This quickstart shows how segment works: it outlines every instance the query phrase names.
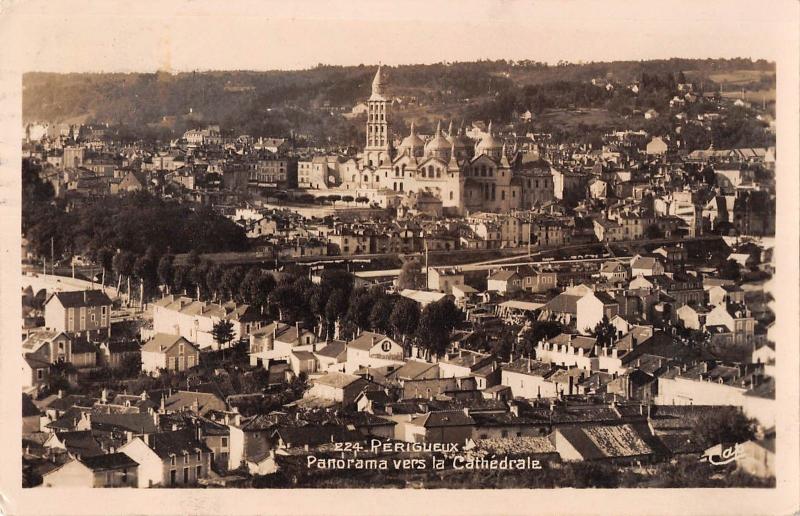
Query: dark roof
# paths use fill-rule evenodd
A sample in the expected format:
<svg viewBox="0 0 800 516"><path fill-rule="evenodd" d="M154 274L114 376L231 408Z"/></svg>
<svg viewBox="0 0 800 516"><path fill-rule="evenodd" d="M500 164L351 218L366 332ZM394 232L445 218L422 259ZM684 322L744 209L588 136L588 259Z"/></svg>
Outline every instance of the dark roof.
<svg viewBox="0 0 800 516"><path fill-rule="evenodd" d="M346 351L346 342L338 340L333 340L328 343L321 349L315 352L318 355L333 358L337 357L341 354Z"/></svg>
<svg viewBox="0 0 800 516"><path fill-rule="evenodd" d="M127 454L120 452L107 454L99 455L81 458L81 462L94 471L112 470L116 469L131 468L140 465L132 459Z"/></svg>
<svg viewBox="0 0 800 516"><path fill-rule="evenodd" d="M66 449L72 454L83 458L96 455L100 455L104 453L98 441L90 430L84 431L57 432L56 437L65 444Z"/></svg>
<svg viewBox="0 0 800 516"><path fill-rule="evenodd" d="M665 333L657 331L654 335L642 342L622 357L622 365L629 366L637 359L644 355L651 355L668 359L673 359L683 361L689 360L700 357L700 352L690 345L685 344Z"/></svg>
<svg viewBox="0 0 800 516"><path fill-rule="evenodd" d="M210 451L204 443L198 441L196 431L191 428L187 428L179 430L166 432L161 432L153 434L150 439L151 447L160 458L166 458L172 455L181 455L185 452L192 453L199 451L207 452Z"/></svg>
<svg viewBox="0 0 800 516"><path fill-rule="evenodd" d="M64 411L74 406L90 408L94 405L97 400L96 399L81 395L74 395L70 394L59 398L58 397L51 401L47 406L48 409L60 410Z"/></svg>
<svg viewBox="0 0 800 516"><path fill-rule="evenodd" d="M23 393L22 396L22 417L26 417L37 416L41 414L41 412L38 407L34 404L32 399L30 395Z"/></svg>
<svg viewBox="0 0 800 516"><path fill-rule="evenodd" d="M108 430L117 429L137 433L155 433L158 429L154 420L153 416L147 413L107 413L93 412L91 415L91 425L93 429L102 430Z"/></svg>
<svg viewBox="0 0 800 516"><path fill-rule="evenodd" d="M73 354L79 354L96 353L97 349L94 344L82 339L77 340L73 341L71 350Z"/></svg>
<svg viewBox="0 0 800 516"><path fill-rule="evenodd" d="M141 351L141 346L138 342L131 340L119 340L115 341L108 342L108 348L111 353L138 352Z"/></svg>
<svg viewBox="0 0 800 516"><path fill-rule="evenodd" d="M289 447L303 446L307 445L312 446L333 442L356 442L364 440L364 437L359 433L344 426L332 425L311 425L302 427L282 427L275 430L275 432L284 442Z"/></svg>
<svg viewBox="0 0 800 516"><path fill-rule="evenodd" d="M112 303L108 296L100 290L87 290L85 291L80 291L58 292L54 293L53 297L57 298L63 307L80 307L103 306L111 305Z"/></svg>

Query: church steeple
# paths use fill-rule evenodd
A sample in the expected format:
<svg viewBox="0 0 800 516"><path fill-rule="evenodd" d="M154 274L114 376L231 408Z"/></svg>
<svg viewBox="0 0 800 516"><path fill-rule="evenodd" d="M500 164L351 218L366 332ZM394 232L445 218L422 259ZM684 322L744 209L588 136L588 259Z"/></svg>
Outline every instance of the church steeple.
<svg viewBox="0 0 800 516"><path fill-rule="evenodd" d="M372 92L367 104L368 108L366 134L366 144L364 158L366 164L376 167L391 160L391 148L389 130L389 100L384 93L385 81L381 65L379 65L372 83Z"/></svg>

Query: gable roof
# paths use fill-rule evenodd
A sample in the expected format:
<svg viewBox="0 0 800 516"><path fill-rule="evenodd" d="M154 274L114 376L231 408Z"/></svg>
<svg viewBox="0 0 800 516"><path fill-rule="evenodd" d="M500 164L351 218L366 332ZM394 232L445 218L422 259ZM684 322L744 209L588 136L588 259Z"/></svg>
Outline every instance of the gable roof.
<svg viewBox="0 0 800 516"><path fill-rule="evenodd" d="M348 347L368 351L377 343L385 339L391 339L385 335L373 332L366 331L361 333L358 337L347 343Z"/></svg>
<svg viewBox="0 0 800 516"><path fill-rule="evenodd" d="M112 304L110 299L102 290L87 290L83 291L75 291L57 292L53 294L48 302L54 298L58 300L63 307L67 308L84 307L107 306Z"/></svg>
<svg viewBox="0 0 800 516"><path fill-rule="evenodd" d="M339 340L332 340L326 344L323 348L315 352L317 355L332 358L336 358L344 352L346 351L346 342Z"/></svg>
<svg viewBox="0 0 800 516"><path fill-rule="evenodd" d="M172 455L181 455L185 452L192 453L200 451L205 452L210 451L204 443L198 440L194 429L189 428L179 430L166 432L159 432L151 435L150 440L150 446L157 455L163 459L167 458Z"/></svg>
<svg viewBox="0 0 800 516"><path fill-rule="evenodd" d="M180 341L190 346L197 351L197 348L190 341L179 335L174 335L163 333L157 333L141 347L142 351L149 352L163 353L167 351Z"/></svg>
<svg viewBox="0 0 800 516"><path fill-rule="evenodd" d="M632 457L654 454L655 450L645 441L633 425L626 424L622 425L602 425L579 427L564 427L557 430L578 452L584 460Z"/></svg>
<svg viewBox="0 0 800 516"><path fill-rule="evenodd" d="M120 452L105 454L80 458L80 462L93 471L103 471L137 467L139 464L124 453Z"/></svg>

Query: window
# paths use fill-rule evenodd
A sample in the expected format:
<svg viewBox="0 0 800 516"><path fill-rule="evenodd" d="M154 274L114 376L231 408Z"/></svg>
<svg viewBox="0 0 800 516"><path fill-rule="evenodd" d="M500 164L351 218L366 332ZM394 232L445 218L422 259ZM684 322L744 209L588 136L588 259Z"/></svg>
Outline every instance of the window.
<svg viewBox="0 0 800 516"><path fill-rule="evenodd" d="M90 320L93 324L96 323L96 316L94 312L93 311L90 315Z"/></svg>
<svg viewBox="0 0 800 516"><path fill-rule="evenodd" d="M37 378L38 380L42 380L44 375L44 370L42 369L37 369Z"/></svg>
<svg viewBox="0 0 800 516"><path fill-rule="evenodd" d="M174 455L169 459L171 459L170 461L171 465L175 465L176 463L175 457Z"/></svg>
<svg viewBox="0 0 800 516"><path fill-rule="evenodd" d="M196 468L196 478L198 478L198 479L202 477L202 466L200 465L199 464Z"/></svg>
<svg viewBox="0 0 800 516"><path fill-rule="evenodd" d="M189 482L189 469L190 468L186 467L184 468L183 469L183 483L186 484Z"/></svg>
<svg viewBox="0 0 800 516"><path fill-rule="evenodd" d="M197 460L198 462L202 462L201 453L202 452L197 452Z"/></svg>
<svg viewBox="0 0 800 516"><path fill-rule="evenodd" d="M228 445L228 438L226 437L222 437L221 440L221 446L223 447L227 447Z"/></svg>
<svg viewBox="0 0 800 516"><path fill-rule="evenodd" d="M111 486L112 484L112 473L111 471L107 471L106 474L106 486Z"/></svg>
<svg viewBox="0 0 800 516"><path fill-rule="evenodd" d="M176 483L176 471L177 470L174 469L170 470L170 485L173 485L173 487Z"/></svg>
<svg viewBox="0 0 800 516"><path fill-rule="evenodd" d="M189 461L188 460L189 456L188 453L184 453L183 459L183 463L186 464L188 464Z"/></svg>

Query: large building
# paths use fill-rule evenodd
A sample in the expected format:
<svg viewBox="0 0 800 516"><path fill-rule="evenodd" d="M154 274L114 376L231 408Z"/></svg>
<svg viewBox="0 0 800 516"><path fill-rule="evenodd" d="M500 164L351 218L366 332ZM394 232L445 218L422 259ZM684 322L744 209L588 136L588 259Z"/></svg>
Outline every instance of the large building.
<svg viewBox="0 0 800 516"><path fill-rule="evenodd" d="M391 116L391 98L386 94L384 74L380 66L372 82L372 93L367 102L366 145L358 160L334 161L320 159L300 164L300 186L315 188L335 187L355 196L394 198L401 202L417 198L434 198L441 202L442 210L449 215L481 211L503 212L526 207L523 195L523 181L514 178L506 146L494 133L491 122L480 140L474 145L466 137L463 130L454 130L451 122L447 131L438 123L434 134L426 141L418 135L413 122L408 134L395 150L389 128ZM330 173L333 167L337 173Z"/></svg>

